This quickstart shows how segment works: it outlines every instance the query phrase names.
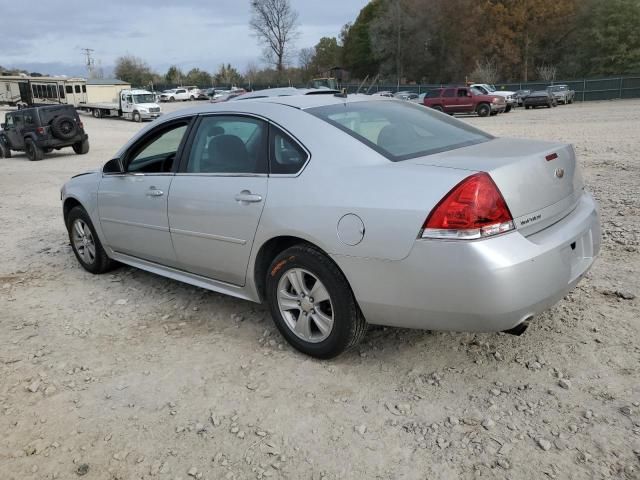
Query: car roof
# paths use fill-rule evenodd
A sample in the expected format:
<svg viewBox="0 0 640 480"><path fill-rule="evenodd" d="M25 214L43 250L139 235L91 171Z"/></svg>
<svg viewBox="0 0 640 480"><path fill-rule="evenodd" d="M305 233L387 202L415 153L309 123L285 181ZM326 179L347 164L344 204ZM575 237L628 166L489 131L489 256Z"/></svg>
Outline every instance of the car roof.
<svg viewBox="0 0 640 480"><path fill-rule="evenodd" d="M237 101L252 99L289 96L316 95L329 95L333 93L338 93L338 91L326 88L306 88L284 87L277 88L265 89L246 93L234 100Z"/></svg>

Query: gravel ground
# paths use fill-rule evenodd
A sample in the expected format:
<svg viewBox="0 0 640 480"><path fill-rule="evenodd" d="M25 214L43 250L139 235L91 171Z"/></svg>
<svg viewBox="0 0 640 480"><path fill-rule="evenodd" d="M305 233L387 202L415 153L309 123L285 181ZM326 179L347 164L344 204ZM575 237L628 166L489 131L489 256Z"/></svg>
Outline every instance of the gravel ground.
<svg viewBox="0 0 640 480"><path fill-rule="evenodd" d="M35 164L22 155L0 160L0 400L0 478L5 479L210 479L280 478L293 479L419 479L462 478L523 479L640 479L640 244L640 100L566 105L552 110L518 111L492 118L466 120L494 134L566 141L576 146L588 186L600 202L604 235L602 256L575 291L535 321L525 335L438 333L393 329L372 329L359 348L332 361L316 361L295 352L280 338L265 308L125 267L99 277L83 271L74 259L62 221L59 188L71 175L104 163L141 125L120 120L83 118L91 139L91 152L84 157L60 151Z"/></svg>

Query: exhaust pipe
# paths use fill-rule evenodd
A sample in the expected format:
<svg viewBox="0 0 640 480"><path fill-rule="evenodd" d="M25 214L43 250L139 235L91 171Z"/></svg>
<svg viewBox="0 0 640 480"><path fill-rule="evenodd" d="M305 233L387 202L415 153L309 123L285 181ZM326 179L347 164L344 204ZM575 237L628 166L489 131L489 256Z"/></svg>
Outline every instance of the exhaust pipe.
<svg viewBox="0 0 640 480"><path fill-rule="evenodd" d="M506 333L511 335L520 336L525 333L528 328L529 324L529 321L534 317L531 315L527 317L523 320L523 321L514 327L508 330L503 331L503 333Z"/></svg>

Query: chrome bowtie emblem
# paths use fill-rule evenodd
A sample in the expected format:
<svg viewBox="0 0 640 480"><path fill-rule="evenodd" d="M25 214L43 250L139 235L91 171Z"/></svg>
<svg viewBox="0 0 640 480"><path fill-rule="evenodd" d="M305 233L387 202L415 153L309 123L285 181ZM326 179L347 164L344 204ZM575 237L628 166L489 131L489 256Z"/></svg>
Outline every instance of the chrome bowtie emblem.
<svg viewBox="0 0 640 480"><path fill-rule="evenodd" d="M565 172L563 168L557 168L555 171L555 176L558 178L563 178Z"/></svg>

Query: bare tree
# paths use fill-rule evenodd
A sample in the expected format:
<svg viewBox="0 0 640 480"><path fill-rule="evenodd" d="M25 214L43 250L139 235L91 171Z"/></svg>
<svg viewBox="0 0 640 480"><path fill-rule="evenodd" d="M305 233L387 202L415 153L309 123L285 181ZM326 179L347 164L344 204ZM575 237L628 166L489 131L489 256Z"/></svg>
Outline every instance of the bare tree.
<svg viewBox="0 0 640 480"><path fill-rule="evenodd" d="M249 24L256 36L264 46L266 60L274 65L279 72L283 70L291 45L298 35L298 14L292 7L289 0L251 0L252 17Z"/></svg>
<svg viewBox="0 0 640 480"><path fill-rule="evenodd" d="M471 77L474 82L480 82L492 84L498 80L498 67L495 61L487 58L476 61L476 66L475 70L471 73Z"/></svg>
<svg viewBox="0 0 640 480"><path fill-rule="evenodd" d="M550 81L554 81L556 76L556 72L557 70L556 66L543 64L536 68L540 79L548 82Z"/></svg>

